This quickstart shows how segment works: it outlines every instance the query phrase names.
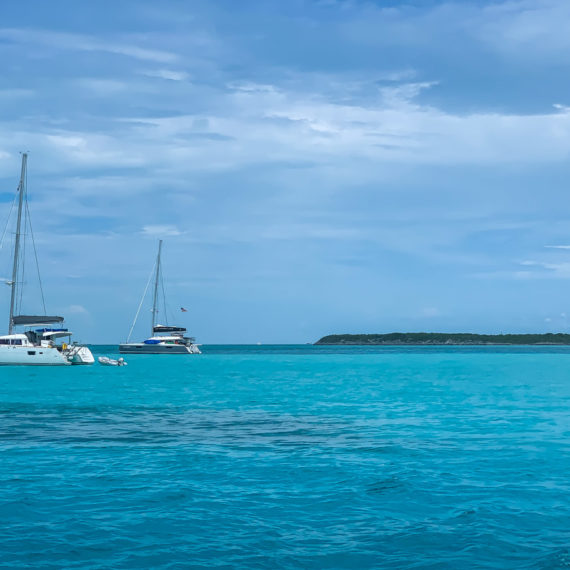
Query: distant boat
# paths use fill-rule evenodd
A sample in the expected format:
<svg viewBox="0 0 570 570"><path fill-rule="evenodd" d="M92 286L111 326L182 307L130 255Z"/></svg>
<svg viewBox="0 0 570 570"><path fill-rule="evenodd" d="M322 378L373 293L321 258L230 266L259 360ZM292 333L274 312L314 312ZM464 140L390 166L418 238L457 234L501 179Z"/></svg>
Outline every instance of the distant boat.
<svg viewBox="0 0 570 570"><path fill-rule="evenodd" d="M128 337L127 342L119 345L119 352L123 354L200 354L199 346L194 343L194 338L185 336L187 329L183 327L171 326L156 323L158 311L158 298L159 284L162 278L161 269L161 261L162 241L160 239L156 264L152 313L151 336L143 342L137 343L130 343L129 340L137 320L140 309L146 295L146 289L140 304ZM187 312L185 308L181 308L181 312Z"/></svg>
<svg viewBox="0 0 570 570"><path fill-rule="evenodd" d="M0 336L0 365L51 365L94 364L94 358L90 350L86 347L71 342L71 332L64 328L50 328L50 326L60 326L64 320L62 316L34 315L15 315L16 307L20 301L23 278L23 253L20 249L22 236L27 225L31 227L28 212L26 177L27 153L23 153L22 158L21 174L18 190L18 202L17 221L14 248L12 278L7 283L11 288L8 334ZM27 331L20 333L14 333L15 326L29 327ZM68 339L60 345L55 344L57 339ZM24 215L24 231L22 231L22 220ZM34 330L33 327L41 327Z"/></svg>

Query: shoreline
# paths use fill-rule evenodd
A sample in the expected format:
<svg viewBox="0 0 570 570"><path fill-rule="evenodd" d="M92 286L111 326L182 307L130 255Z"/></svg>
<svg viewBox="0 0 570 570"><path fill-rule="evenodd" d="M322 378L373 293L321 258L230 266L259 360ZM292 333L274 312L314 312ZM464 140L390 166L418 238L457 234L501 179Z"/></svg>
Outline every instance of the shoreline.
<svg viewBox="0 0 570 570"><path fill-rule="evenodd" d="M418 343L397 343L393 342L369 343L360 343L340 342L336 343L320 342L315 342L312 346L358 346L362 347L381 346L392 346L396 347L405 346L458 346L527 346L566 346L570 347L570 343L550 343L546 342L542 343L456 343L438 343L434 342Z"/></svg>
<svg viewBox="0 0 570 570"><path fill-rule="evenodd" d="M369 334L338 334L326 335L318 340L314 345L359 346L502 346L570 346L570 334L566 333L484 334L467 333L411 332L399 333Z"/></svg>

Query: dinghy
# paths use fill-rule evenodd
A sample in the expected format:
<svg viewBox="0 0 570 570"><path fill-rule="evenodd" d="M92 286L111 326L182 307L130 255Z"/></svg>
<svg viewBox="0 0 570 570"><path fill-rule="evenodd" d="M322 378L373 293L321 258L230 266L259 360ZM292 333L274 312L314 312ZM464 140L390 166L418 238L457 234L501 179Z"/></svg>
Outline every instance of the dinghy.
<svg viewBox="0 0 570 570"><path fill-rule="evenodd" d="M107 366L126 366L127 362L122 357L117 360L109 358L110 357L99 357L98 360L100 364Z"/></svg>

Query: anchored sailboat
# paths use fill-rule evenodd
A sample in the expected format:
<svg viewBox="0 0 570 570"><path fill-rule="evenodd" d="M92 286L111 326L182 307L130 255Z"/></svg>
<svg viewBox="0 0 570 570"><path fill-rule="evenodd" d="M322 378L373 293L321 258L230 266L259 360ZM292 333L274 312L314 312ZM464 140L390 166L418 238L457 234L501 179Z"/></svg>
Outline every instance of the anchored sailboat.
<svg viewBox="0 0 570 570"><path fill-rule="evenodd" d="M153 272L155 276L154 283L152 316L151 331L151 337L140 343L130 343L129 341L131 336L150 283L150 278L140 303L126 343L119 344L119 352L125 354L200 354L199 346L194 343L194 338L184 336L187 331L185 327L170 326L157 323L159 285L162 279L161 264L162 240L159 240L159 245L157 259ZM181 309L184 313L187 310Z"/></svg>
<svg viewBox="0 0 570 570"><path fill-rule="evenodd" d="M51 365L92 364L94 360L92 353L87 347L71 343L71 332L64 328L60 328L65 318L59 316L37 315L19 315L15 314L23 281L21 242L26 226L30 224L29 214L22 232L22 217L28 214L26 177L27 159L27 153L23 153L22 157L21 174L18 189L18 206L11 281L7 283L11 288L8 334L0 336L0 365ZM29 327L27 331L20 333L14 333L15 326ZM67 339L60 345L56 344L56 339ZM34 330L33 327L41 327ZM49 328L55 326L59 328Z"/></svg>

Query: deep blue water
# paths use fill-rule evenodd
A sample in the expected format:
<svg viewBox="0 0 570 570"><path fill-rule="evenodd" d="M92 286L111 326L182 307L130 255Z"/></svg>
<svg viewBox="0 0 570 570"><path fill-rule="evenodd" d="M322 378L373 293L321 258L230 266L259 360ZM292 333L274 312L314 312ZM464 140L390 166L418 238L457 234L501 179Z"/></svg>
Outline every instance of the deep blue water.
<svg viewBox="0 0 570 570"><path fill-rule="evenodd" d="M202 356L129 356L128 367L0 368L0 567L5 568L441 568L570 568L570 349L549 347L424 348L283 346L279 347L205 347ZM97 347L98 354L113 355L111 347Z"/></svg>

